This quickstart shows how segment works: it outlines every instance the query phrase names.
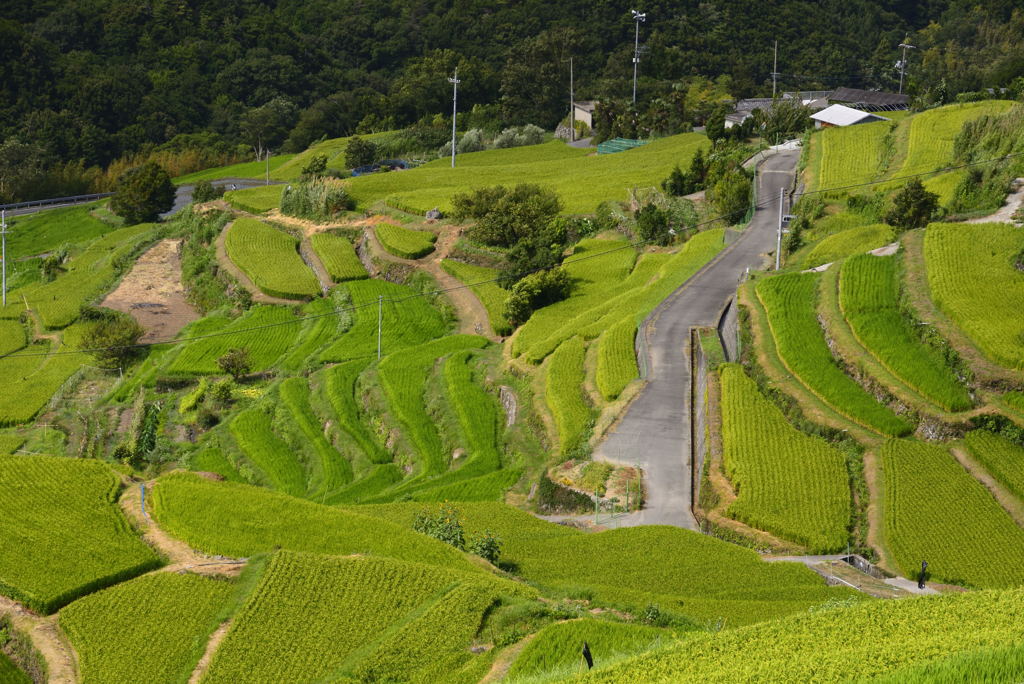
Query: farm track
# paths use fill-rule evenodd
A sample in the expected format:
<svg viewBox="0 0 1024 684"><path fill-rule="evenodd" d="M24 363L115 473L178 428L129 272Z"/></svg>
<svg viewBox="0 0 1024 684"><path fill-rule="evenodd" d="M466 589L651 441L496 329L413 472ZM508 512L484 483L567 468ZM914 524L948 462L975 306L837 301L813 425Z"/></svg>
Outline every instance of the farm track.
<svg viewBox="0 0 1024 684"><path fill-rule="evenodd" d="M327 294L333 286L333 282L330 276L318 255L312 247L308 236L302 238L299 245L299 252L302 259L312 270L317 277L323 296Z"/></svg>
<svg viewBox="0 0 1024 684"><path fill-rule="evenodd" d="M595 451L594 458L624 465L638 465L644 470L647 489L647 506L644 510L620 517L615 526L666 524L697 530L697 524L692 513L689 400L691 377L686 349L691 327L715 324L722 306L734 292L747 268L756 268L774 247L778 207L770 205L758 209L742 236L685 283L656 308L641 331L647 339L649 379L623 416ZM780 188L788 188L792 183L800 151L784 151L765 160L758 175L758 197L777 197Z"/></svg>
<svg viewBox="0 0 1024 684"><path fill-rule="evenodd" d="M231 620L227 620L218 627L211 635L202 656L196 665L188 681L189 684L198 684L208 669L214 655L227 634L232 622Z"/></svg>
<svg viewBox="0 0 1024 684"><path fill-rule="evenodd" d="M5 615L9 617L15 629L27 635L36 651L41 655L46 664L49 684L75 684L78 680L78 659L75 651L58 627L56 615L45 617L36 615L20 604L4 596L0 596L0 615Z"/></svg>

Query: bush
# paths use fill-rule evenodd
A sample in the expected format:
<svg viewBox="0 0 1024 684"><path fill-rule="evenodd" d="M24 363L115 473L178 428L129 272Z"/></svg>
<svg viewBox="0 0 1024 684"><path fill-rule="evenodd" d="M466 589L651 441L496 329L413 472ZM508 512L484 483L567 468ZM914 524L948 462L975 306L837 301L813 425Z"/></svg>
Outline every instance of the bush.
<svg viewBox="0 0 1024 684"><path fill-rule="evenodd" d="M486 530L482 533L472 538L467 548L467 551L482 558L495 565L497 565L500 556L501 540L489 530Z"/></svg>
<svg viewBox="0 0 1024 684"><path fill-rule="evenodd" d="M413 525L414 530L450 545L460 550L465 550L465 540L463 528L459 518L459 511L447 503L443 503L436 514L432 514L425 510L416 515Z"/></svg>
<svg viewBox="0 0 1024 684"><path fill-rule="evenodd" d="M197 182L193 190L192 197L193 203L201 203L211 201L219 198L224 195L225 190L224 186L216 187L208 180L202 180Z"/></svg>
<svg viewBox="0 0 1024 684"><path fill-rule="evenodd" d="M373 142L357 136L353 136L349 141L345 154L345 162L349 169L372 164L373 164L377 156L377 146Z"/></svg>
<svg viewBox="0 0 1024 684"><path fill-rule="evenodd" d="M562 267L530 274L524 277L513 286L505 307L505 316L513 326L518 326L528 320L533 311L568 297L571 291L571 282L568 274Z"/></svg>
<svg viewBox="0 0 1024 684"><path fill-rule="evenodd" d="M472 240L488 245L508 247L543 228L548 221L559 214L563 207L557 193L534 184L520 184L511 189L501 186L483 188L467 193L459 193L452 198L453 216L458 219L472 218L478 220L470 232Z"/></svg>
<svg viewBox="0 0 1024 684"><path fill-rule="evenodd" d="M458 153L467 153L481 151L485 149L485 144L483 138L483 132L479 129L471 129L465 133L459 141L457 147Z"/></svg>
<svg viewBox="0 0 1024 684"><path fill-rule="evenodd" d="M294 185L288 185L282 193L280 209L283 214L311 220L331 220L344 211L355 208L355 201L348 193L346 188L339 182L322 178L313 178Z"/></svg>
<svg viewBox="0 0 1024 684"><path fill-rule="evenodd" d="M136 345L139 339L145 332L141 325L131 316L117 312L89 307L83 307L82 320L95 322L84 334L82 341L83 348L95 350L91 352L98 366L105 368L119 368L127 364L138 352Z"/></svg>
<svg viewBox="0 0 1024 684"><path fill-rule="evenodd" d="M752 187L751 179L742 168L737 167L725 173L708 191L709 198L715 208L727 222L732 223L740 221L749 207Z"/></svg>
<svg viewBox="0 0 1024 684"><path fill-rule="evenodd" d="M233 379L237 381L241 377L248 373L251 367L250 354L248 348L233 348L217 359L217 365L225 372L231 375Z"/></svg>
<svg viewBox="0 0 1024 684"><path fill-rule="evenodd" d="M915 178L908 182L894 197L892 206L885 216L885 222L905 231L924 227L928 224L938 209L938 195L927 191L919 179Z"/></svg>
<svg viewBox="0 0 1024 684"><path fill-rule="evenodd" d="M158 220L160 214L169 211L173 208L175 197L175 188L167 172L155 162L148 162L141 166L130 169L119 178L114 195L110 202L110 210L123 218L128 225Z"/></svg>
<svg viewBox="0 0 1024 684"><path fill-rule="evenodd" d="M318 177L325 175L328 161L327 156L323 154L319 154L313 156L310 160L301 170L301 175L303 179L308 179Z"/></svg>
<svg viewBox="0 0 1024 684"><path fill-rule="evenodd" d="M540 144L544 138L544 130L541 128L532 124L528 124L521 127L513 127L504 129L494 140L494 147L499 148L507 148L530 145Z"/></svg>
<svg viewBox="0 0 1024 684"><path fill-rule="evenodd" d="M640 209L635 214L638 235L643 242L659 245L668 245L672 240L673 234L669 232L669 218L667 212L652 204L647 204Z"/></svg>

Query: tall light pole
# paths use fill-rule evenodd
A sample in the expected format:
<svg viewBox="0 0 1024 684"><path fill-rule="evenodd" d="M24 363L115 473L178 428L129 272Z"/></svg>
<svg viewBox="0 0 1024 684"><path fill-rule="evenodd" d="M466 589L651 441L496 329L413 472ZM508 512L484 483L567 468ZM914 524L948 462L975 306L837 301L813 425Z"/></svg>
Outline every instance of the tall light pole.
<svg viewBox="0 0 1024 684"><path fill-rule="evenodd" d="M454 73L454 77L448 79L453 85L453 113L452 136L451 167L455 169L456 147L456 130L457 108L457 87L460 82L457 76L457 66Z"/></svg>
<svg viewBox="0 0 1024 684"><path fill-rule="evenodd" d="M270 164L271 150L268 148L266 151L266 179L265 184L268 185L270 184Z"/></svg>
<svg viewBox="0 0 1024 684"><path fill-rule="evenodd" d="M774 100L776 97L777 83L777 79L780 74L777 72L778 43L777 39L774 44L774 51L773 70L772 74L773 84L773 90L772 99Z"/></svg>
<svg viewBox="0 0 1024 684"><path fill-rule="evenodd" d="M907 59L906 55L908 49L916 49L916 46L904 42L899 44L899 47L902 48L902 57L899 64L900 68L900 75L899 94L902 94L902 88L903 90L905 68L907 64Z"/></svg>
<svg viewBox="0 0 1024 684"><path fill-rule="evenodd" d="M7 233L6 214L6 210L0 210L0 242L2 242L2 254L0 254L0 258L2 258L2 304L5 308L7 304L6 271L7 262L6 255L6 237Z"/></svg>
<svg viewBox="0 0 1024 684"><path fill-rule="evenodd" d="M632 101L634 105L636 104L637 82L638 65L640 60L639 41L639 24L646 21L646 13L641 13L636 10L631 10L633 18L636 24L635 39L635 45L633 61L633 90Z"/></svg>

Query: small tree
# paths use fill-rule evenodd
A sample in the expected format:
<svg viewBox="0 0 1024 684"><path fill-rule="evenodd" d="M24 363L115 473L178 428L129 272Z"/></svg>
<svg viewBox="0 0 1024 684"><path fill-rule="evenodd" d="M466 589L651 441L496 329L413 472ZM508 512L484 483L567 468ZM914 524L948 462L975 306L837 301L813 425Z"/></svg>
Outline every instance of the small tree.
<svg viewBox="0 0 1024 684"><path fill-rule="evenodd" d="M926 190L920 180L915 178L910 181L895 195L891 209L885 214L885 221L903 231L919 228L926 226L938 209L938 195Z"/></svg>
<svg viewBox="0 0 1024 684"><path fill-rule="evenodd" d="M328 158L323 154L313 156L310 160L301 170L301 174L304 179L309 178L319 177L324 175L326 171Z"/></svg>
<svg viewBox="0 0 1024 684"><path fill-rule="evenodd" d="M376 144L358 136L353 136L349 141L345 155L345 162L347 167L352 168L373 164L376 159L378 150Z"/></svg>
<svg viewBox="0 0 1024 684"><path fill-rule="evenodd" d="M510 294L506 301L504 313L512 325L519 325L527 321L535 309L548 305L566 298L571 291L571 282L567 273L561 268L557 268L530 274L524 277L513 286Z"/></svg>
<svg viewBox="0 0 1024 684"><path fill-rule="evenodd" d="M669 217L667 213L653 204L647 204L637 211L635 215L639 237L646 242L659 245L667 245L673 239L673 234L669 232Z"/></svg>
<svg viewBox="0 0 1024 684"><path fill-rule="evenodd" d="M82 343L85 349L90 349L98 366L112 369L125 366L138 351L137 342L144 333L142 326L133 318L125 314L109 310L90 307L83 307L81 319L90 324L83 337Z"/></svg>
<svg viewBox="0 0 1024 684"><path fill-rule="evenodd" d="M474 536L468 544L467 551L484 559L491 563L496 565L499 559L502 542L500 538L493 534L490 530L486 530L482 534Z"/></svg>
<svg viewBox="0 0 1024 684"><path fill-rule="evenodd" d="M167 172L155 162L148 162L141 166L130 169L119 178L115 192L110 204L111 211L124 218L129 225L157 220L160 214L169 211L173 208L175 197L175 188Z"/></svg>
<svg viewBox="0 0 1024 684"><path fill-rule="evenodd" d="M223 196L225 191L223 186L216 187L208 180L202 180L197 182L193 190L192 197L193 203L201 203L211 201L219 198Z"/></svg>
<svg viewBox="0 0 1024 684"><path fill-rule="evenodd" d="M224 371L230 375L236 381L244 375L249 372L251 365L249 350L244 348L233 348L216 360L218 365Z"/></svg>
<svg viewBox="0 0 1024 684"><path fill-rule="evenodd" d="M705 132L708 139L714 142L725 137L726 130L725 125L725 110L719 107L708 117L705 127Z"/></svg>

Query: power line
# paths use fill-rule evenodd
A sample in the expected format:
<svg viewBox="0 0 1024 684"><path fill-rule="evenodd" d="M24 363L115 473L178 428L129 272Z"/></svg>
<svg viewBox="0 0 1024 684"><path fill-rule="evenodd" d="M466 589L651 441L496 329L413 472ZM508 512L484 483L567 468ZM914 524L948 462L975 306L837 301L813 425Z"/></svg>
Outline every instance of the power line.
<svg viewBox="0 0 1024 684"><path fill-rule="evenodd" d="M178 344L280 327L354 311L387 302L393 304L421 297L432 296L497 282L501 279L497 277L462 285L417 293L398 298L380 299L362 304L339 308L325 313L301 316L291 320L177 339L173 338L144 343L52 352L12 353L0 357L0 359L81 354L122 349L139 349L168 344ZM1024 156L1024 152L1010 154L991 159L957 165L920 173L885 179L798 193L802 196L888 183L966 168ZM524 276L562 266L600 257L626 249L634 249L655 242L651 239L626 242L621 246L576 258L569 256L556 266L536 268L525 272ZM719 215L694 224L697 228L745 214L750 208ZM770 199L752 205L755 210L767 208L778 203L779 199Z"/></svg>

